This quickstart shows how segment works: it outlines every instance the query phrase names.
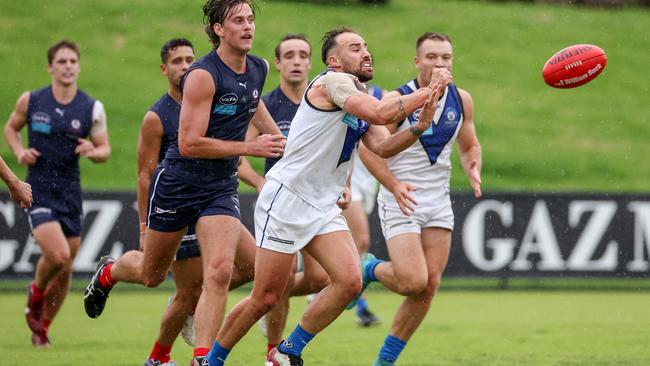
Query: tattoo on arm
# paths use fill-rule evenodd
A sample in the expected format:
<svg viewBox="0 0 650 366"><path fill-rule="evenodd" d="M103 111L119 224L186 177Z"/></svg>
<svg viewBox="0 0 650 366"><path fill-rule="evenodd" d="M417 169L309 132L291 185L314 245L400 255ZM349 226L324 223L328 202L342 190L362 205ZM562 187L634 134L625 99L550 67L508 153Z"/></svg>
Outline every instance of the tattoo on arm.
<svg viewBox="0 0 650 366"><path fill-rule="evenodd" d="M401 97L398 97L399 110L401 114L401 118L402 120L406 119L407 116L406 115L404 105L402 100Z"/></svg>

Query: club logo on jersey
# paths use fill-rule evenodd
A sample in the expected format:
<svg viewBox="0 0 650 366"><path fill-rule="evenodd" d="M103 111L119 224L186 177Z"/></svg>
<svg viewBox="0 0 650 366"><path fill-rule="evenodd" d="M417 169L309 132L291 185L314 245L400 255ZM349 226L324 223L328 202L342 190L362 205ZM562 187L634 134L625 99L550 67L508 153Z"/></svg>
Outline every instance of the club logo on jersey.
<svg viewBox="0 0 650 366"><path fill-rule="evenodd" d="M229 93L224 95L219 98L219 103L223 104L224 105L233 105L237 103L238 101L238 96L234 93Z"/></svg>
<svg viewBox="0 0 650 366"><path fill-rule="evenodd" d="M258 90L256 88L253 92L253 98L256 99L258 98L259 94Z"/></svg>
<svg viewBox="0 0 650 366"><path fill-rule="evenodd" d="M447 120L450 121L455 121L457 118L457 113L455 109L451 107L450 107L445 110L444 115L445 115Z"/></svg>
<svg viewBox="0 0 650 366"><path fill-rule="evenodd" d="M31 127L33 131L45 134L51 134L51 116L44 112L37 112L31 115Z"/></svg>
<svg viewBox="0 0 650 366"><path fill-rule="evenodd" d="M77 119L73 119L71 122L71 127L75 129L76 130L80 129L81 125L81 122Z"/></svg>

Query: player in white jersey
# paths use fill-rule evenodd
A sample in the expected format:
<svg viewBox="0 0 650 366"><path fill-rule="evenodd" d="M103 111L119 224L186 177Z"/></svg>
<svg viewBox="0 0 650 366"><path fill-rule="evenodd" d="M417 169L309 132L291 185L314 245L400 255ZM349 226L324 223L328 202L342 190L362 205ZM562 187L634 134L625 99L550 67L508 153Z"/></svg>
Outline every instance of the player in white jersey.
<svg viewBox="0 0 650 366"><path fill-rule="evenodd" d="M257 320L276 304L292 274L293 254L304 247L329 275L331 281L309 305L301 320L289 337L271 352L271 361L274 366L302 365L301 351L314 336L337 318L351 299L360 291L362 286L357 253L352 237L336 203L344 189L356 143L361 137L370 150L384 157L392 156L416 141L418 135L429 127L431 118L425 118L407 130L392 136L382 125L394 123L424 105L423 114L433 116L438 96L452 77L447 70L437 71L431 84L407 96L396 96L378 101L360 90L373 77L372 60L366 44L361 36L347 28L338 28L325 34L321 57L329 69L311 81L293 120L284 156L267 174L267 181L257 201L255 216L257 248L254 285L251 295L235 306L227 317L207 358L212 366L222 366L229 352Z"/></svg>
<svg viewBox="0 0 650 366"><path fill-rule="evenodd" d="M382 185L378 199L379 214L391 261L384 262L373 259L364 262L364 281L380 280L387 288L406 297L395 317L389 334L386 339L373 366L393 365L408 341L426 315L438 288L448 259L454 220L449 193L449 185L451 166L450 157L454 142L458 141L462 164L477 199L481 196L481 149L477 138L473 121L473 106L470 94L450 83L442 95L430 128L421 135L420 140L394 157L383 160L362 146L361 156L367 167L378 179ZM452 70L453 48L448 36L438 33L425 33L417 40L415 62L419 73L417 78L407 83L394 92L388 93L387 97L408 95L429 82L430 70ZM418 109L403 121L387 127L393 133L400 133L414 123L419 123L424 116Z"/></svg>

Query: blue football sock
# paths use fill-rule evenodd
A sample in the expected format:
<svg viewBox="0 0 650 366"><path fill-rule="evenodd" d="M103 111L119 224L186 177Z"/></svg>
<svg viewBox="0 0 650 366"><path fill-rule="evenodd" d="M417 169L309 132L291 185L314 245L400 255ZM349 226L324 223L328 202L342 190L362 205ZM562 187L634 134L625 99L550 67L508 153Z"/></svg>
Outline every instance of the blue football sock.
<svg viewBox="0 0 650 366"><path fill-rule="evenodd" d="M223 366L227 357L230 352L230 350L223 347L216 341L215 341L209 352L206 357L208 360L210 366Z"/></svg>
<svg viewBox="0 0 650 366"><path fill-rule="evenodd" d="M290 354L296 356L300 356L305 346L312 340L314 336L306 331L298 324L296 327L287 339L282 342L278 347L281 353Z"/></svg>
<svg viewBox="0 0 650 366"><path fill-rule="evenodd" d="M381 349L379 354L379 358L383 359L390 362L395 362L406 345L406 342L393 336L389 334L385 339L384 343Z"/></svg>
<svg viewBox="0 0 650 366"><path fill-rule="evenodd" d="M367 310L368 306L368 302L367 300L363 298L359 298L356 305L356 314L359 316L363 314Z"/></svg>
<svg viewBox="0 0 650 366"><path fill-rule="evenodd" d="M383 260L376 259L372 259L369 264L368 263L365 267L365 277L368 282L372 282L377 281L377 279L375 275L375 268L380 264L384 262Z"/></svg>

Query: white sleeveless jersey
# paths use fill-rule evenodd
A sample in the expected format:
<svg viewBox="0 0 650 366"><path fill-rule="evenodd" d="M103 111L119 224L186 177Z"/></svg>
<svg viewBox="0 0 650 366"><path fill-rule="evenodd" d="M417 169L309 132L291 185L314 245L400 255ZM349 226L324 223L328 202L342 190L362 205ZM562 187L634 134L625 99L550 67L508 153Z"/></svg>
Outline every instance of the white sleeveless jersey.
<svg viewBox="0 0 650 366"><path fill-rule="evenodd" d="M285 148L285 154L267 174L269 178L279 181L308 203L322 210L327 210L334 206L345 187L346 180L349 173L353 156L357 154L355 146L358 141L368 129L367 123L348 113L339 108L332 110L322 110L312 105L306 97L307 92L313 83L326 73L322 73L313 80L305 92L303 99L293 120Z"/></svg>
<svg viewBox="0 0 650 366"><path fill-rule="evenodd" d="M423 133L415 143L392 158L385 159L389 169L400 181L408 182L416 186L420 191L424 191L448 187L451 173L451 163L450 158L456 138L463 122L463 110L461 98L455 85L449 84L440 100L430 128ZM419 108L399 125L398 131L406 129L417 122L420 112ZM410 94L419 88L416 78L398 89L402 95ZM382 200L393 200L393 195L389 190L382 186L379 195Z"/></svg>

